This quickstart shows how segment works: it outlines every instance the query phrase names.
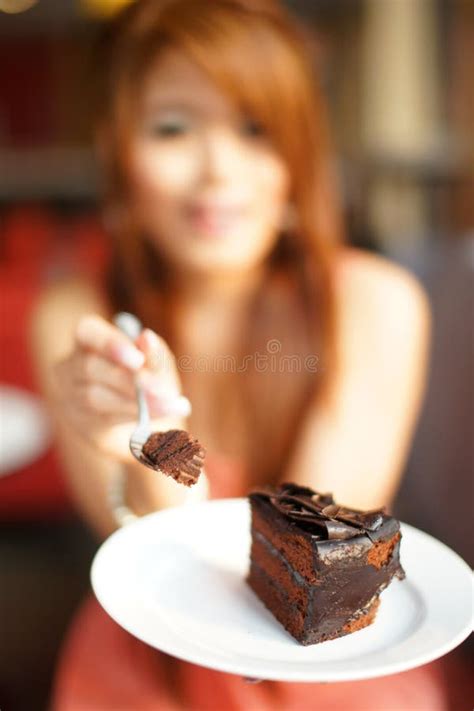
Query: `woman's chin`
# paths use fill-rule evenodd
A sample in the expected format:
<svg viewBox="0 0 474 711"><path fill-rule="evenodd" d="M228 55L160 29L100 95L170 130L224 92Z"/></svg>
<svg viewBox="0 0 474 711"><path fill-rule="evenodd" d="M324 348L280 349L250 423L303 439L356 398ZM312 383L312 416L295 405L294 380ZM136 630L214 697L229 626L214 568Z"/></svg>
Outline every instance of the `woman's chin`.
<svg viewBox="0 0 474 711"><path fill-rule="evenodd" d="M251 249L245 250L241 238L235 237L231 239L221 238L223 239L208 240L193 238L182 242L182 246L175 258L177 265L192 271L200 271L218 272L246 268L251 268L259 262L261 257Z"/></svg>
<svg viewBox="0 0 474 711"><path fill-rule="evenodd" d="M215 276L223 277L222 276L245 272L250 272L259 266L262 260L249 257L245 258L246 255L238 254L239 255L209 253L203 254L202 252L193 259L188 258L181 261L181 269L187 272L190 276L194 275L199 277L206 276L210 277Z"/></svg>

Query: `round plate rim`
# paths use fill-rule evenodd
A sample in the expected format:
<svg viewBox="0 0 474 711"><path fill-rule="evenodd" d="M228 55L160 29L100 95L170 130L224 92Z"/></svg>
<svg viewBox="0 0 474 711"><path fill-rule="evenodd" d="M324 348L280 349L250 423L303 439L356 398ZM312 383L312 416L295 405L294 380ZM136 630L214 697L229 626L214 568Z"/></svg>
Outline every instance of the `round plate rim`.
<svg viewBox="0 0 474 711"><path fill-rule="evenodd" d="M22 449L18 457L18 450L13 457L8 453L5 461L0 459L0 478L4 478L17 473L39 460L48 450L51 445L51 426L47 411L41 398L35 393L23 387L4 382L0 382L0 405L2 406L1 419L7 419L12 416L8 409L12 401L18 406L28 411L27 423L23 422L23 427L30 427L33 419L34 431L26 449ZM2 448L6 453L10 446L8 442L4 442ZM5 427L5 422L1 421L1 426Z"/></svg>
<svg viewBox="0 0 474 711"><path fill-rule="evenodd" d="M117 540L127 535L131 528L152 526L154 520L166 516L184 515L187 505L151 513L116 531L104 541L96 553L91 568L90 575L93 591L98 601L108 615L120 626L133 636L156 649L187 662L223 672L245 676L252 676L251 670L235 658L229 663L217 656L212 659L202 657L202 648L197 646L184 650L177 635L175 645L166 643L158 648L143 631L138 632L114 611L101 594L100 585L100 569L102 558L108 554L108 549L116 544ZM299 671L292 669L290 675L271 667L281 665L281 661L261 662L266 673L259 673L257 677L269 680L295 682L323 682L354 681L375 678L407 671L435 660L450 652L465 640L472 631L472 610L470 620L457 633L435 648L413 656L413 658L388 661L368 670L361 668L348 668L342 673L340 667L345 660L332 662L336 668L332 670L327 668L320 670L303 668ZM456 561L460 570L464 568L464 574L469 577L472 589L473 574L467 563L454 551L445 544L429 534L409 524L401 522L402 533L424 538L429 544L439 547ZM214 499L188 505L193 507L228 506L242 507L248 503L244 497L231 499ZM367 656L376 655L374 651Z"/></svg>

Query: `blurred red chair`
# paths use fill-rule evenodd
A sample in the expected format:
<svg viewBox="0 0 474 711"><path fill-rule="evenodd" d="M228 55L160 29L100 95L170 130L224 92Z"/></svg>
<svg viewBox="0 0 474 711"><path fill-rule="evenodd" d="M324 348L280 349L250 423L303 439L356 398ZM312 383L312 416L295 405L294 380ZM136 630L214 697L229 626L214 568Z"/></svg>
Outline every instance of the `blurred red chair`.
<svg viewBox="0 0 474 711"><path fill-rule="evenodd" d="M87 273L96 278L107 266L108 252L103 232L96 218L88 215L69 219L59 218L51 209L35 206L12 208L4 217L0 226L1 245L0 260L0 287L2 294L0 315L2 326L0 334L0 384L16 387L33 394L37 393L32 364L30 359L28 337L29 323L33 307L46 281L71 273ZM54 451L50 448L40 458L0 479L0 520L46 520L67 516L72 510Z"/></svg>

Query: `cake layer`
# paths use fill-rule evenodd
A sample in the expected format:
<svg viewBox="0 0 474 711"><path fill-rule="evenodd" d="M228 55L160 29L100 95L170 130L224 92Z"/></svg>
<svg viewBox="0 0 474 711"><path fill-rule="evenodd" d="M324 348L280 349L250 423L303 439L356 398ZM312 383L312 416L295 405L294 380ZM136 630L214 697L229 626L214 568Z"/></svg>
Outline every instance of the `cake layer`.
<svg viewBox="0 0 474 711"><path fill-rule="evenodd" d="M304 612L306 611L309 602L308 593L311 587L299 573L293 569L282 555L266 541L260 532L253 530L252 535L251 562L254 563L261 569L272 579L277 587L281 587L288 598Z"/></svg>
<svg viewBox="0 0 474 711"><path fill-rule="evenodd" d="M302 644L311 644L344 635L366 626L374 620L380 595L394 577L405 577L399 559L400 537L400 523L380 510L363 512L336 505L329 494L318 494L310 489L292 484L285 484L278 488L273 487L250 494L252 543L248 584L283 626Z"/></svg>
<svg viewBox="0 0 474 711"><path fill-rule="evenodd" d="M391 518L381 524L379 530L371 533L370 538L364 531L348 540L325 540L319 538L293 521L289 521L266 501L256 498L252 502L252 528L260 532L285 558L294 570L297 570L310 584L317 584L325 574L329 565L335 565L342 569L350 569L368 563L379 569L385 568L397 557L396 566L404 577L397 558L398 550L393 550L400 539L398 522ZM395 571L390 570L390 576Z"/></svg>
<svg viewBox="0 0 474 711"><path fill-rule="evenodd" d="M309 645L337 638L366 627L374 621L379 604L379 595L373 596L367 604L356 612L349 615L338 614L330 619L325 619L316 626L310 624L310 618L289 598L284 589L280 586L256 564L252 561L247 581L249 585L260 599L287 631L303 645ZM314 604L312 600L310 607Z"/></svg>
<svg viewBox="0 0 474 711"><path fill-rule="evenodd" d="M290 599L282 587L278 588L274 582L259 566L252 561L247 579L248 584L254 591L260 599L276 618L293 636L304 644L304 635L305 613L298 608Z"/></svg>
<svg viewBox="0 0 474 711"><path fill-rule="evenodd" d="M291 529L282 521L271 521L269 515L260 506L260 502L252 502L252 529L261 533L268 542L286 559L293 569L297 568L299 574L309 583L316 584L318 579L314 564L314 554L311 542L306 536Z"/></svg>
<svg viewBox="0 0 474 711"><path fill-rule="evenodd" d="M329 567L324 578L316 585L311 585L294 569L280 552L256 529L252 529L251 565L255 565L267 581L271 581L271 601L280 596L286 605L295 606L305 616L307 629L317 627L323 634L330 634L339 629L356 613L365 608L374 597L379 595L386 586L392 575L396 559L385 569L378 568L358 558L353 566L346 565ZM392 540L392 552L398 544L398 540ZM271 606L275 616L280 619Z"/></svg>
<svg viewBox="0 0 474 711"><path fill-rule="evenodd" d="M308 645L322 642L341 637L364 628L368 626L374 622L380 603L380 598L377 596L363 608L356 613L340 627L336 627L331 631L323 632L321 628L316 630L312 629L306 632L303 644Z"/></svg>

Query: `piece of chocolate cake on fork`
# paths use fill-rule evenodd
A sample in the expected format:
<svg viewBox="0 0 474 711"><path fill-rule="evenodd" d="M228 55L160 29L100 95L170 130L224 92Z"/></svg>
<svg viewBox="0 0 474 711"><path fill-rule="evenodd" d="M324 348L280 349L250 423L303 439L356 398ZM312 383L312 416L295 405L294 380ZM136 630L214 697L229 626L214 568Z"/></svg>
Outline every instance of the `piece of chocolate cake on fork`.
<svg viewBox="0 0 474 711"><path fill-rule="evenodd" d="M363 512L337 505L330 494L319 494L310 488L287 483L277 487L270 486L250 492L252 540L248 584L286 630L304 646L340 637L363 628L373 622L379 605L379 595L395 577L403 579L405 574L399 560L400 534L399 522L381 510Z"/></svg>

